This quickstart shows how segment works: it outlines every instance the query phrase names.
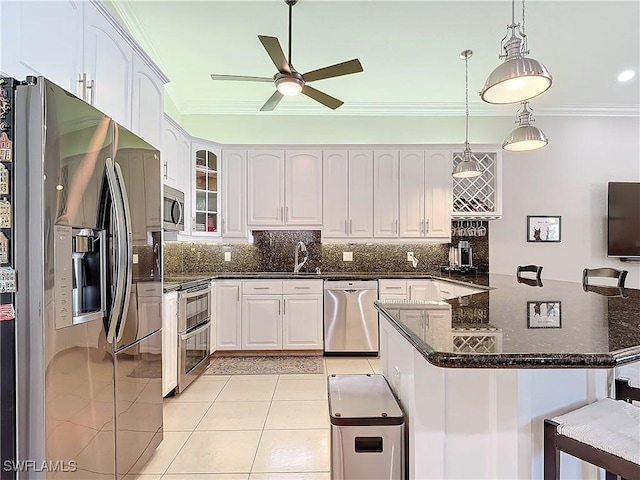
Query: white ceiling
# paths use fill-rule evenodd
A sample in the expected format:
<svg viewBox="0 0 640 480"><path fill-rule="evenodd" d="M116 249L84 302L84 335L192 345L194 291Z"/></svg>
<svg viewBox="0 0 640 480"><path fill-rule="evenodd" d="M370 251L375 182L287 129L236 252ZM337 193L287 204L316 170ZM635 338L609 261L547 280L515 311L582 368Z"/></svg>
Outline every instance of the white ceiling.
<svg viewBox="0 0 640 480"><path fill-rule="evenodd" d="M513 116L515 107L486 105L477 96L488 73L500 63L497 56L511 16L511 1L376 1L300 0L293 10L293 63L298 71L304 72L359 57L365 72L312 83L314 87L346 102L334 112L304 96L284 99L273 113L257 112L275 88L269 83L211 81L210 73L261 76L272 76L276 70L257 38L258 34L278 37L286 53L287 45L287 8L283 0L173 1L117 1L106 2L120 17L136 39L171 80L166 89L181 114L338 115L459 115L464 113L464 64L458 54L467 47L475 52L469 63L471 113ZM530 0L526 2L526 30L529 40L530 56L544 63L555 78L551 89L531 103L538 115L640 115L640 92L638 76L623 85L615 79L621 70L640 68L640 1L556 1ZM520 18L521 1L516 2L516 17Z"/></svg>

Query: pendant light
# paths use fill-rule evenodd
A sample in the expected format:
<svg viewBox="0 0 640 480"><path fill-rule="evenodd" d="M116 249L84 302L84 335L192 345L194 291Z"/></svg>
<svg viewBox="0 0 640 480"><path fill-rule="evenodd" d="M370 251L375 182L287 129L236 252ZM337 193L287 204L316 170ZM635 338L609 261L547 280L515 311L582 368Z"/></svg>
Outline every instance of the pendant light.
<svg viewBox="0 0 640 480"><path fill-rule="evenodd" d="M472 178L480 176L482 173L473 158L468 139L469 123L469 112L468 89L468 60L473 54L472 50L465 50L460 53L460 58L465 60L465 92L466 114L465 142L462 157L462 161L455 166L452 175L455 178Z"/></svg>
<svg viewBox="0 0 640 480"><path fill-rule="evenodd" d="M518 127L512 131L503 143L503 149L509 151L525 151L537 149L548 145L548 140L544 133L537 127L530 124L534 121L531 110L528 107L528 101L524 101L516 116Z"/></svg>
<svg viewBox="0 0 640 480"><path fill-rule="evenodd" d="M529 53L527 46L527 39L524 32L525 4L522 0L522 29L515 22L515 0L512 0L512 17L511 24L507 26L507 33L501 42L501 48L502 54L498 56L505 59L503 63L494 69L489 76L480 94L483 101L493 104L506 104L520 102L537 96L549 89L552 83L552 76L542 63L534 59L526 57Z"/></svg>

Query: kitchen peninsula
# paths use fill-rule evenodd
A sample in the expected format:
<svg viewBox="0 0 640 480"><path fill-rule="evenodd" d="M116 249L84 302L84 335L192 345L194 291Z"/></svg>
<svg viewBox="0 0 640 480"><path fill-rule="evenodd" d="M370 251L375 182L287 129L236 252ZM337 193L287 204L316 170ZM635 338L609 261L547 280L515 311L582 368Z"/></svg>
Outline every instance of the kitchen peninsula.
<svg viewBox="0 0 640 480"><path fill-rule="evenodd" d="M542 419L552 417L607 396L613 368L640 361L640 290L612 288L585 292L580 283L544 280L543 287L521 283L513 276L491 274L486 276L490 291L439 302L381 301L375 303L381 314L381 361L384 374L401 401L408 418L409 438L410 478L542 478ZM596 468L572 458L562 460L562 478L597 478Z"/></svg>

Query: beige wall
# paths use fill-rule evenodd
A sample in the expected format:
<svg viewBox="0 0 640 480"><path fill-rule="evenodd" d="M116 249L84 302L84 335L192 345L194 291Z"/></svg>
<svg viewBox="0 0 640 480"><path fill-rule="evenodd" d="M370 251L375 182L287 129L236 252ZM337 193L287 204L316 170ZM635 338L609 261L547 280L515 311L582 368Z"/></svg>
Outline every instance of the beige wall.
<svg viewBox="0 0 640 480"><path fill-rule="evenodd" d="M579 281L584 267L608 266L630 270L626 285L640 288L640 263L623 262L606 256L607 240L607 182L612 181L640 182L640 118L583 117L579 118L540 118L538 122L550 139L549 145L540 150L518 154L505 152L503 156L503 218L490 224L490 270L495 273L513 273L518 265L531 263L543 265L543 278ZM526 243L526 219L527 215L562 215L561 243Z"/></svg>

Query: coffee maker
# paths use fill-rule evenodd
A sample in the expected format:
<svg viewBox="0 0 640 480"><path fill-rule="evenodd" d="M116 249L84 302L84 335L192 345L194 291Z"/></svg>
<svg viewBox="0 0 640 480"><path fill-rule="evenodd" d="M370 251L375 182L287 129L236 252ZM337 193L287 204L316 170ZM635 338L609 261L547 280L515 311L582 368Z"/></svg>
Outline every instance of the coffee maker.
<svg viewBox="0 0 640 480"><path fill-rule="evenodd" d="M469 267L473 267L473 255L472 248L468 241L461 241L456 245L452 245L449 250L449 271L467 271Z"/></svg>
<svg viewBox="0 0 640 480"><path fill-rule="evenodd" d="M466 266L468 267L473 266L473 257L472 248L468 241L460 241L458 244L458 251L459 265L464 267Z"/></svg>

